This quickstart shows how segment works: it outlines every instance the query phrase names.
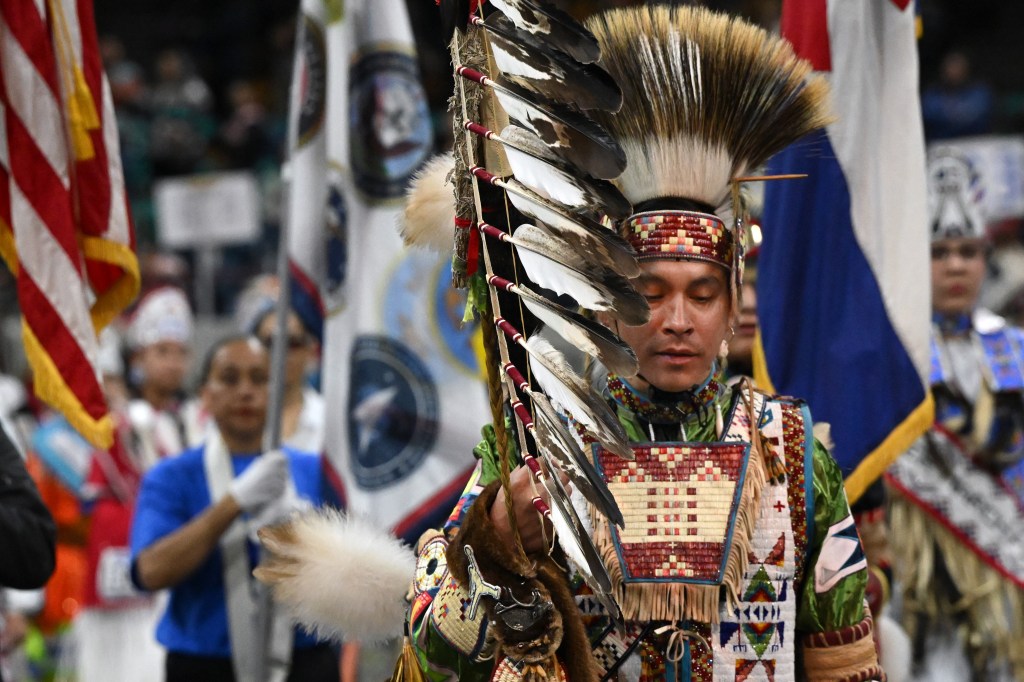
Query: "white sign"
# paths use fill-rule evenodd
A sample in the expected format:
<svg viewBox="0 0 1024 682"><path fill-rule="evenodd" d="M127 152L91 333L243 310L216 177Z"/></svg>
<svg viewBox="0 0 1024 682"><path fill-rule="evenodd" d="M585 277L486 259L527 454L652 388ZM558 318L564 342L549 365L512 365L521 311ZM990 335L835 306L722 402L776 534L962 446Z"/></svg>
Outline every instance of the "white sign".
<svg viewBox="0 0 1024 682"><path fill-rule="evenodd" d="M1008 218L1024 217L1024 136L985 136L936 141L929 145L929 153L941 148L954 148L967 157L979 174L984 193L982 205L987 221L993 222Z"/></svg>
<svg viewBox="0 0 1024 682"><path fill-rule="evenodd" d="M228 172L194 175L164 179L156 183L154 190L157 234L161 245L168 248L198 248L251 242L259 238L261 223L259 189L255 176L247 172Z"/></svg>

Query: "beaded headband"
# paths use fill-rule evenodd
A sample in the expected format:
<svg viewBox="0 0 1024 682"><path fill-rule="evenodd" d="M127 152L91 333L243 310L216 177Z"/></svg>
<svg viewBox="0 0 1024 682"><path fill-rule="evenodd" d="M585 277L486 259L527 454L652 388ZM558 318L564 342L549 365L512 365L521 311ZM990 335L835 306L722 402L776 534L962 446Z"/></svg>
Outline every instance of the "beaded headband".
<svg viewBox="0 0 1024 682"><path fill-rule="evenodd" d="M702 260L720 265L729 270L733 269L735 253L735 242L731 231L719 217L707 213L683 210L646 211L633 215L625 221L625 236L636 252L638 260L673 259Z"/></svg>

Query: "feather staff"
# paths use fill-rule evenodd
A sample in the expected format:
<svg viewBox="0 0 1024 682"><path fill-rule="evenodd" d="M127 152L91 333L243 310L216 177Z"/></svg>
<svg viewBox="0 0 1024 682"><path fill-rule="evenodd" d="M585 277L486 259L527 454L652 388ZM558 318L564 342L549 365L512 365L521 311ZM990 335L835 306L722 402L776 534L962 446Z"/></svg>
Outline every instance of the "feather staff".
<svg viewBox="0 0 1024 682"><path fill-rule="evenodd" d="M593 435L609 451L627 460L632 460L634 456L624 429L608 406L578 374L568 364L561 353L544 338L535 333L528 341L506 320L500 317L495 319L496 326L511 340L524 348L530 357L532 372L542 390L565 409Z"/></svg>
<svg viewBox="0 0 1024 682"><path fill-rule="evenodd" d="M465 128L479 136L502 144L515 178L544 198L564 205L575 211L590 213L599 207L603 214L616 219L626 218L632 212L632 206L610 181L588 177L585 172L555 155L541 139L524 129L510 125L500 135L474 122L465 122Z"/></svg>
<svg viewBox="0 0 1024 682"><path fill-rule="evenodd" d="M569 15L544 0L491 0L491 4L505 15L519 28L537 37L538 40L557 47L578 61L584 63L593 63L600 58L600 49L592 33Z"/></svg>
<svg viewBox="0 0 1024 682"><path fill-rule="evenodd" d="M488 284L518 295L533 315L537 317L541 322L568 342L599 361L610 371L621 376L630 377L635 375L639 369L637 357L632 349L605 327L536 293L525 286L520 285L491 274L488 278Z"/></svg>
<svg viewBox="0 0 1024 682"><path fill-rule="evenodd" d="M489 88L494 94L509 117L538 136L549 146L556 149L577 166L595 177L607 179L617 177L625 167L625 154L614 138L587 116L558 103L510 82L497 82L477 70L459 65L454 72L461 77Z"/></svg>
<svg viewBox="0 0 1024 682"><path fill-rule="evenodd" d="M603 243L610 246L604 247L603 256L614 260L614 268L625 277L637 277L640 272L639 265L635 257L635 252L626 240L606 227L582 215L573 213L561 206L543 198L513 178L502 179L480 167L471 167L470 171L474 176L506 191L508 198L520 212L543 223L549 229L568 241L597 237Z"/></svg>
<svg viewBox="0 0 1024 682"><path fill-rule="evenodd" d="M625 522L616 500L601 477L563 424L557 412L545 396L533 389L514 365L507 363L502 369L522 393L528 395L533 403L536 416L532 418L529 413L523 414L525 428L532 434L541 454L552 457L558 463L558 468L566 473L584 496L618 526L624 528Z"/></svg>
<svg viewBox="0 0 1024 682"><path fill-rule="evenodd" d="M626 278L619 275L609 263L600 259L600 251L587 243L570 243L548 232L543 228L528 224L520 225L513 236L487 223L480 223L479 228L485 235L513 244L528 277L539 286L571 297L584 308L604 312L630 326L646 324L650 314L649 305Z"/></svg>
<svg viewBox="0 0 1024 682"><path fill-rule="evenodd" d="M596 593L604 595L609 603L609 613L621 613L610 593L611 580L589 535L582 531L582 523L570 505L569 498L559 491L557 484L550 475L545 475L538 460L530 455L527 445L525 428L518 428L516 434L520 452L533 476L547 492L551 502L547 505L536 495L533 504L539 510L546 505L548 511L542 512L560 531L563 548L573 552L573 561L583 568L591 564L589 582ZM499 333L488 347L491 403L495 416L496 428L501 425L500 403L513 404L517 420L521 423L526 410L517 399L515 387L507 380L496 379L495 375L498 368L494 355L499 356L502 364L509 362L509 348L504 336ZM511 508L508 465L510 451L499 441L500 477L505 491L505 504ZM588 644L577 612L566 610L562 618L572 620L576 626L566 630L564 636L568 637L570 632L577 632L575 646L583 650ZM456 103L461 106L461 121L467 121L479 117L479 110L469 114L465 92L468 85L465 79L458 79ZM466 167L477 164L477 149L467 130L461 137L467 143L462 146L461 161ZM488 316L501 314L499 297L494 287L488 287L489 291L480 312ZM481 252L485 273L494 274L492 255L488 240L483 239ZM472 182L472 197L477 220L483 215L484 207L478 182ZM510 517L514 539L515 553L527 559L519 537L514 512ZM513 643L508 644L498 637L496 653L512 653ZM452 42L453 61L459 63L460 36L456 34ZM555 569L554 558L545 556L532 558L538 564ZM460 171L461 180L472 176ZM559 633L551 631L545 634L554 638ZM581 570L586 576L588 570Z"/></svg>
<svg viewBox="0 0 1024 682"><path fill-rule="evenodd" d="M567 553L609 616L622 628L622 612L612 593L610 576L591 537L571 502L571 496L557 475L551 471L551 464L546 460L540 460L546 475L542 482L553 504L550 518L563 550L568 542L583 553L583 563L572 553Z"/></svg>
<svg viewBox="0 0 1024 682"><path fill-rule="evenodd" d="M591 109L618 110L622 101L621 92L613 79L599 66L582 63L555 49L545 41L537 39L530 33L519 29L505 16L499 13L493 13L485 20L475 15L471 20L474 25L487 30L490 36L491 55L503 78L551 99L570 103L583 110Z"/></svg>

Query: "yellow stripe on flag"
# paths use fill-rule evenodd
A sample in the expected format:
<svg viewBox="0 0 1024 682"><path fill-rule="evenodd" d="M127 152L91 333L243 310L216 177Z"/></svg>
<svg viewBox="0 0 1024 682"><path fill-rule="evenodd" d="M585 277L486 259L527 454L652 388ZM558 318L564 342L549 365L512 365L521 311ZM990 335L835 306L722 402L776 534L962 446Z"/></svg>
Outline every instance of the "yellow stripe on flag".
<svg viewBox="0 0 1024 682"><path fill-rule="evenodd" d="M89 260L98 261L119 267L125 273L116 283L102 294L92 306L90 311L94 327L98 333L120 314L122 310L135 300L140 290L140 276L137 257L134 251L127 245L92 236L87 236L82 239L83 254Z"/></svg>
<svg viewBox="0 0 1024 682"><path fill-rule="evenodd" d="M867 489L895 460L899 456L904 453L916 439L934 423L934 401L930 390L924 401L907 416L898 426L894 428L880 445L861 461L855 470L845 478L845 487L849 501L852 505Z"/></svg>
<svg viewBox="0 0 1024 682"><path fill-rule="evenodd" d="M35 393L39 398L59 411L77 432L96 447L109 448L113 442L113 421L108 413L97 420L88 414L80 401L68 385L48 353L23 318L22 323L22 336L25 352L33 372L33 382Z"/></svg>

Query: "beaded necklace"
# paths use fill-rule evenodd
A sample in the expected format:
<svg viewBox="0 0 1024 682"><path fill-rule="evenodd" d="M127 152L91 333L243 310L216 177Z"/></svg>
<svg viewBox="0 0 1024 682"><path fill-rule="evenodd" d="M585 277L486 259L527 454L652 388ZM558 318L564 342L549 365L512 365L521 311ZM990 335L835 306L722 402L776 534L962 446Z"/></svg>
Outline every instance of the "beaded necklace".
<svg viewBox="0 0 1024 682"><path fill-rule="evenodd" d="M963 313L952 315L946 315L939 313L933 313L932 319L933 323L943 335L964 335L970 332L973 328L971 315L967 313Z"/></svg>
<svg viewBox="0 0 1024 682"><path fill-rule="evenodd" d="M724 392L724 385L715 379L715 374L713 370L707 381L700 387L690 392L686 392L684 399L671 403L655 402L643 395L624 379L614 374L608 374L607 384L610 396L619 405L645 421L656 424L670 424L683 422L700 418Z"/></svg>

